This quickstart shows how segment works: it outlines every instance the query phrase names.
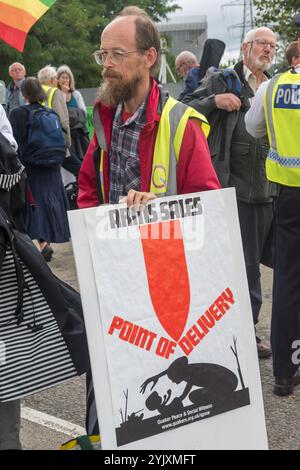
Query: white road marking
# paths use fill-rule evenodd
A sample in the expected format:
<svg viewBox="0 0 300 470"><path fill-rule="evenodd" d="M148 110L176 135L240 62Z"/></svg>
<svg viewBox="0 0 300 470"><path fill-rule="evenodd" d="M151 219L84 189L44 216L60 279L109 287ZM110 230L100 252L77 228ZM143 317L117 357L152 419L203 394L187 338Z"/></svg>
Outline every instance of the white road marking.
<svg viewBox="0 0 300 470"><path fill-rule="evenodd" d="M21 407L21 418L23 419L37 424L48 428L57 432L59 432L74 438L80 435L86 435L86 430L82 427L64 420L30 408L26 407Z"/></svg>

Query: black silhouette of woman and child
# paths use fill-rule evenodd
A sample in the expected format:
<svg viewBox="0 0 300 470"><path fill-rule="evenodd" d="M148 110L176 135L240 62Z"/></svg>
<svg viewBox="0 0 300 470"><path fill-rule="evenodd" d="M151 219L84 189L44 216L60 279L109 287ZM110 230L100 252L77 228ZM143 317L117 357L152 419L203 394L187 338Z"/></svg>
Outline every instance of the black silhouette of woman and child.
<svg viewBox="0 0 300 470"><path fill-rule="evenodd" d="M165 375L173 382L178 384L185 380L186 385L181 395L170 401L171 393L169 388L162 398L156 391L152 392L145 402L147 408L152 411L157 410L161 414L180 412L184 407L183 402L187 396L192 404L199 406L203 406L211 404L216 405L224 402L227 398L232 396L236 389L238 384L238 378L232 371L220 365L208 363L200 363L188 364L188 357L180 357L173 362L166 370L154 376L147 379L141 386L140 392L144 393L148 385L152 382L151 391L160 378ZM192 391L193 387L199 387Z"/></svg>

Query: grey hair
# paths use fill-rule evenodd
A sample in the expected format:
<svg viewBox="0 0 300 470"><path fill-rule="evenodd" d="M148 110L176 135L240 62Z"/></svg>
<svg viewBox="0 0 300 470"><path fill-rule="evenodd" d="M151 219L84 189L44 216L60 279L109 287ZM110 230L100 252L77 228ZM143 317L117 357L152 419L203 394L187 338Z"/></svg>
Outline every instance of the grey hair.
<svg viewBox="0 0 300 470"><path fill-rule="evenodd" d="M245 44L254 40L258 32L264 33L265 32L270 32L276 37L275 33L269 28L267 27L258 27L260 28L255 28L247 32L243 41L243 44Z"/></svg>
<svg viewBox="0 0 300 470"><path fill-rule="evenodd" d="M57 76L57 73L56 68L50 65L47 65L38 72L37 77L38 79L41 84L46 84L54 78L58 77Z"/></svg>
<svg viewBox="0 0 300 470"><path fill-rule="evenodd" d="M75 83L74 76L69 66L65 65L61 65L57 70L57 79L64 73L65 73L69 76L70 80L70 91L74 91L75 89Z"/></svg>

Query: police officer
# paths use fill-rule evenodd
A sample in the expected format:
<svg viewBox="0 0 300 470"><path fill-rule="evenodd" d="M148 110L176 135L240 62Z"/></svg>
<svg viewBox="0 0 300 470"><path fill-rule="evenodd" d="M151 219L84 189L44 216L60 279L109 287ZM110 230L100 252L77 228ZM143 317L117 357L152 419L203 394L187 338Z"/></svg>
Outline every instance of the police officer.
<svg viewBox="0 0 300 470"><path fill-rule="evenodd" d="M273 368L275 379L274 393L280 396L292 394L295 386L300 384L300 373L299 369L300 355L300 243L300 144L299 136L300 121L300 65L280 75L261 85L251 108L245 118L247 131L257 138L267 134L270 142L270 149L266 163L266 171L268 179L280 185L280 193L276 210L275 259L273 286L273 299L271 333L271 338L273 354ZM296 25L300 28L300 13L295 16ZM300 36L297 43L300 52Z"/></svg>

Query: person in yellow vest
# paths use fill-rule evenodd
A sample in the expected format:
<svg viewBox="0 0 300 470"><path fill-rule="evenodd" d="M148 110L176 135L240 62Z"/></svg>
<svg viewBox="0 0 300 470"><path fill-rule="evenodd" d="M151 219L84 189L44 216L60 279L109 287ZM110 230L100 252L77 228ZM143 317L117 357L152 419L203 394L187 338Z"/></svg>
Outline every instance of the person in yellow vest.
<svg viewBox="0 0 300 470"><path fill-rule="evenodd" d="M94 126L95 132L84 159L79 176L79 189L78 206L82 208L97 206L104 203L118 203L122 198L129 206L136 205L144 205L155 197L196 192L204 190L221 188L213 168L206 138L209 128L206 118L191 108L173 99L159 87L153 76L159 58L160 38L156 26L144 11L136 7L126 7L119 16L106 26L101 36L101 49L94 54L98 64L103 66L103 80L94 109ZM89 434L98 434L97 419L93 402L93 389L90 375L88 373L88 422L93 424L88 429Z"/></svg>
<svg viewBox="0 0 300 470"><path fill-rule="evenodd" d="M300 121L300 65L284 73L275 76L269 81L261 85L251 107L246 116L246 123L247 131L257 138L267 134L270 142L270 149L266 162L266 173L268 179L280 185L280 192L276 208L275 221L275 260L273 284L273 297L271 335L271 339L273 355L273 370L275 379L274 394L281 396L292 394L295 386L300 384L300 258L300 141L299 137ZM296 23L300 28L300 12L295 18ZM298 48L300 52L300 36L298 42Z"/></svg>

